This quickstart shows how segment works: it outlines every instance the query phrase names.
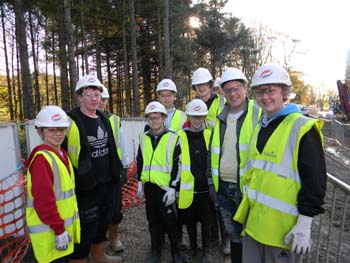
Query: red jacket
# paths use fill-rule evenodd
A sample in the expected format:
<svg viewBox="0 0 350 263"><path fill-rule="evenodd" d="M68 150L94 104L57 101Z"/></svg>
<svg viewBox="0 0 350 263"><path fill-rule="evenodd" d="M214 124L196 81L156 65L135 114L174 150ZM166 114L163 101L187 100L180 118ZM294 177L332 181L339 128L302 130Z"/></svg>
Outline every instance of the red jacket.
<svg viewBox="0 0 350 263"><path fill-rule="evenodd" d="M41 221L45 224L49 225L51 229L53 229L56 235L61 235L64 231L64 222L61 218L57 210L55 197L53 190L53 172L50 165L42 155L36 156L34 160L32 160L36 152L40 150L48 150L54 152L63 162L66 166L71 176L71 171L69 170L68 155L62 148L61 153L53 148L47 145L42 144L34 148L29 157L24 163L27 168L32 161L32 163L29 170L31 174L32 186L32 194L34 198L34 207Z"/></svg>

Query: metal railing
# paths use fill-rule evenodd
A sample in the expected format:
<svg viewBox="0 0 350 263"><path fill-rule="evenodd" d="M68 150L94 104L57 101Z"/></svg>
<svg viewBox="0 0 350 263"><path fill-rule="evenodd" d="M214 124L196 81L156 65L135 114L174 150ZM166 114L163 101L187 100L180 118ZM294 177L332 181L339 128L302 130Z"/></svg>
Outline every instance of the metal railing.
<svg viewBox="0 0 350 263"><path fill-rule="evenodd" d="M330 120L322 119L324 122L324 126L322 130L324 135L335 140L340 144L345 147L350 149L350 124L345 124L337 120Z"/></svg>
<svg viewBox="0 0 350 263"><path fill-rule="evenodd" d="M320 216L315 217L312 228L312 238L313 242L310 254L304 258L303 262L314 263L345 263L350 262L350 209L349 211L350 186L346 184L327 172L327 193L324 206L326 212Z"/></svg>

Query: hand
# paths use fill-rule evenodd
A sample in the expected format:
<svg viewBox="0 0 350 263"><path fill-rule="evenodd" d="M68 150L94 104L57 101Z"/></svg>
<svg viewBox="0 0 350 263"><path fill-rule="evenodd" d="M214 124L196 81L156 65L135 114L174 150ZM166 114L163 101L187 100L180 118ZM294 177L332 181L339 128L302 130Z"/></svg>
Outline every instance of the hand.
<svg viewBox="0 0 350 263"><path fill-rule="evenodd" d="M55 248L58 250L63 251L61 250L66 250L68 247L69 242L72 240L68 232L66 231L63 232L63 233L55 237Z"/></svg>
<svg viewBox="0 0 350 263"><path fill-rule="evenodd" d="M209 196L211 201L216 204L217 202L217 192L216 194L215 188L213 184L209 185Z"/></svg>
<svg viewBox="0 0 350 263"><path fill-rule="evenodd" d="M121 182L121 186L123 186L126 182L127 184L128 176L128 170L127 168L123 168L121 171L121 175L120 178Z"/></svg>
<svg viewBox="0 0 350 263"><path fill-rule="evenodd" d="M140 181L138 181L138 185L137 196L140 198L142 198L142 182Z"/></svg>
<svg viewBox="0 0 350 263"><path fill-rule="evenodd" d="M163 197L163 201L166 207L170 205L175 202L175 188L172 188L170 186L166 192Z"/></svg>
<svg viewBox="0 0 350 263"><path fill-rule="evenodd" d="M309 251L310 251L311 241L311 226L313 218L311 217L305 216L300 214L298 217L297 223L295 225L292 229L286 236L284 240L284 242L287 246L289 244L292 239L291 252L305 254Z"/></svg>

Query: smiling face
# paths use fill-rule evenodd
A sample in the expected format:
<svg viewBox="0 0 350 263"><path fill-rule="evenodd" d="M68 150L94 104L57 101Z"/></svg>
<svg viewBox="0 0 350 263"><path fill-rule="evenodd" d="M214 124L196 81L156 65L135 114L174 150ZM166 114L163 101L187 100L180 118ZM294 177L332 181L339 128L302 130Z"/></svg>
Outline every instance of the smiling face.
<svg viewBox="0 0 350 263"><path fill-rule="evenodd" d="M254 89L255 98L259 105L263 110L270 117L272 116L281 110L284 106L284 104L286 96L286 92L280 85L268 84L267 85L263 85L259 86Z"/></svg>
<svg viewBox="0 0 350 263"><path fill-rule="evenodd" d="M202 126L204 125L205 120L206 116L188 116L188 119L190 123L190 129L195 132L198 131L200 131Z"/></svg>
<svg viewBox="0 0 350 263"><path fill-rule="evenodd" d="M222 89L224 93L226 99L229 106L230 110L231 113L235 113L241 111L244 107L246 99L247 93L247 87L239 81L235 80L225 82Z"/></svg>
<svg viewBox="0 0 350 263"><path fill-rule="evenodd" d="M201 83L203 84L199 84L195 85L195 89L197 93L200 98L201 99L205 102L210 98L211 94L211 92L210 83Z"/></svg>
<svg viewBox="0 0 350 263"><path fill-rule="evenodd" d="M45 144L50 146L58 150L60 150L62 144L65 138L66 130L66 128L60 127L58 128L39 128L37 131L39 135L43 140Z"/></svg>
<svg viewBox="0 0 350 263"><path fill-rule="evenodd" d="M164 123L166 119L165 115L162 114L158 112L154 112L156 113L151 113L147 115L146 119L150 128L154 134L159 134L164 128Z"/></svg>
<svg viewBox="0 0 350 263"><path fill-rule="evenodd" d="M173 92L168 90L163 90L158 93L158 95L159 101L163 104L166 109L170 109L174 107L174 102L176 98L176 93Z"/></svg>

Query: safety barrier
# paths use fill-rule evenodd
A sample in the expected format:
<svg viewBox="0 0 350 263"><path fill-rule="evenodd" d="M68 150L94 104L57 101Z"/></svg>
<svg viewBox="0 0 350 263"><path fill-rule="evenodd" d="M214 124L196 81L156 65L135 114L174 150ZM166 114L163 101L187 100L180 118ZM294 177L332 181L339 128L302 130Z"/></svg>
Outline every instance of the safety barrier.
<svg viewBox="0 0 350 263"><path fill-rule="evenodd" d="M335 140L344 147L346 147L350 149L350 124L345 124L337 120L333 119L332 120L322 119L324 122L324 126L322 130L324 135Z"/></svg>
<svg viewBox="0 0 350 263"><path fill-rule="evenodd" d="M311 253L302 262L315 263L321 262L324 263L346 263L350 262L350 209L349 211L350 186L328 173L327 194L324 207L326 212L320 216L315 217L312 228L312 237L313 241Z"/></svg>

